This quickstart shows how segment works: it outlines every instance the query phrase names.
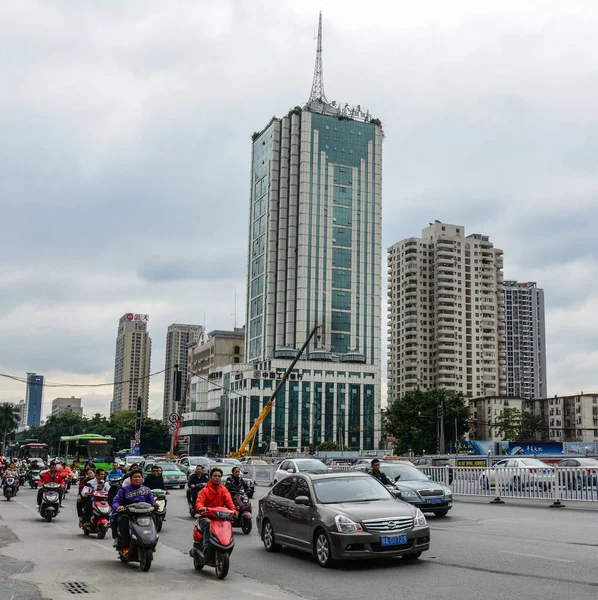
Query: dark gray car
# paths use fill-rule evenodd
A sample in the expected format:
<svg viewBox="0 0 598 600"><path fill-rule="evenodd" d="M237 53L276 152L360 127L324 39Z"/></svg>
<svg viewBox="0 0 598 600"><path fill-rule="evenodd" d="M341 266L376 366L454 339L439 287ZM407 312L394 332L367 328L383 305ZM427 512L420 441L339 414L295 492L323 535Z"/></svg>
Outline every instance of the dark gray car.
<svg viewBox="0 0 598 600"><path fill-rule="evenodd" d="M354 471L321 474L303 473L287 476L270 490L259 502L257 525L266 550L274 553L284 545L312 553L321 566L328 567L336 560L342 560L402 556L406 559L416 559L425 551L429 549L430 533L425 517L419 509L397 499L381 484L369 475Z"/></svg>

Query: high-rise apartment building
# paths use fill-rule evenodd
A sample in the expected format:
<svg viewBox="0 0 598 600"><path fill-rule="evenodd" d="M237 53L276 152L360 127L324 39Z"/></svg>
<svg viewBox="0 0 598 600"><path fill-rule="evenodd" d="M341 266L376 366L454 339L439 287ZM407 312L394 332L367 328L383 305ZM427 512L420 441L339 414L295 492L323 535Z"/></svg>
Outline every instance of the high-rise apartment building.
<svg viewBox="0 0 598 600"><path fill-rule="evenodd" d="M138 396L141 397L143 414L148 415L149 399L151 348L151 339L147 331L147 325L150 315L142 314L126 313L120 318L116 343L113 399L110 408L111 414L125 410L136 410Z"/></svg>
<svg viewBox="0 0 598 600"><path fill-rule="evenodd" d="M52 415L55 415L61 412L70 412L79 416L83 416L83 410L81 405L82 399L73 397L67 398L55 398L52 402Z"/></svg>
<svg viewBox="0 0 598 600"><path fill-rule="evenodd" d="M547 398L546 361L544 290L537 287L536 282L505 281L504 290L507 364L507 395L520 397L529 398Z"/></svg>
<svg viewBox="0 0 598 600"><path fill-rule="evenodd" d="M181 411L185 402L188 378L188 346L196 343L204 329L202 325L176 324L169 325L167 332L166 343L164 384L163 420L168 423L168 418L171 413ZM180 388L177 390L175 371L177 367L180 374Z"/></svg>
<svg viewBox="0 0 598 600"><path fill-rule="evenodd" d="M290 363L317 323L322 327L302 358L306 361L335 364L329 368L332 395L327 403L319 403L314 399L322 390L306 380L297 383L298 400L276 403L274 419L286 426L277 436L297 448L302 441L288 432L297 420L329 419L330 423L343 419L342 429L352 448L371 448L379 442L380 418L381 306L381 208L382 126L365 108L327 100L323 90L321 52L321 15L316 64L310 100L302 107L295 107L283 118L273 118L262 131L253 133L249 222L245 358L258 372L272 372L270 360L283 359ZM362 376L361 370L350 368L355 363L365 363L372 389L365 395L364 386L357 385L349 391L344 377L336 378L337 373L355 373L355 380ZM239 418L227 412L234 422L249 424L251 420L249 405L234 410L245 410L247 414Z"/></svg>
<svg viewBox="0 0 598 600"><path fill-rule="evenodd" d="M25 403L25 424L29 427L35 427L40 426L42 413L43 394L44 382L44 376L33 373L27 373L27 383Z"/></svg>
<svg viewBox="0 0 598 600"><path fill-rule="evenodd" d="M497 396L506 394L506 357L504 340L503 253L494 247L487 236L476 234L465 236L465 227L436 221L423 230L421 238L408 238L392 246L388 252L388 323L389 339L388 392L391 399L414 389L428 389L439 387L462 393L467 397Z"/></svg>

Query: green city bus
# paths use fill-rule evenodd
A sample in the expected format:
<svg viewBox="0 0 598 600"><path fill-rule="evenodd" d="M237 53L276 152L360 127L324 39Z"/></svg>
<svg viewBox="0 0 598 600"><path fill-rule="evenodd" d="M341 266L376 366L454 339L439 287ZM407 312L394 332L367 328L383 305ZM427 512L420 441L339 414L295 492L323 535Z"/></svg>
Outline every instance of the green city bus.
<svg viewBox="0 0 598 600"><path fill-rule="evenodd" d="M62 436L60 440L58 456L69 464L75 459L81 466L90 459L92 459L96 467L110 470L115 457L115 445L116 439L110 436L103 436L96 434L80 434L82 435Z"/></svg>

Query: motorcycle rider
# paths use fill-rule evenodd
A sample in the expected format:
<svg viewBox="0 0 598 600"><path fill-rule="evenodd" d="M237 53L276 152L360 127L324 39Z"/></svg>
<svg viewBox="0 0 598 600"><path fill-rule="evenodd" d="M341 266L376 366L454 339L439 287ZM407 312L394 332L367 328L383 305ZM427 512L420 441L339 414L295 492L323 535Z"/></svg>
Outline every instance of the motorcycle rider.
<svg viewBox="0 0 598 600"><path fill-rule="evenodd" d="M235 466L232 471L232 475L227 478L225 485L231 494L234 502L237 496L247 491L247 486L241 475L241 471L239 467Z"/></svg>
<svg viewBox="0 0 598 600"><path fill-rule="evenodd" d="M371 465L371 476L375 478L379 481L384 485L392 485L392 483L388 476L380 470L380 460L376 458L372 460Z"/></svg>
<svg viewBox="0 0 598 600"><path fill-rule="evenodd" d="M56 462L51 461L48 471L43 472L40 476L40 485L37 496L38 509L42 502L43 488L43 484L52 482L60 484L59 495L59 500L61 507L62 505L63 491L64 481L62 473L58 473Z"/></svg>
<svg viewBox="0 0 598 600"><path fill-rule="evenodd" d="M83 525L90 525L91 511L92 510L91 493L99 491L108 493L110 486L107 480L106 482L106 472L100 468L96 470L95 477L87 482L81 493L81 506L83 518Z"/></svg>
<svg viewBox="0 0 598 600"><path fill-rule="evenodd" d="M190 510L195 504L200 486L208 483L209 479L208 475L205 473L202 465L197 465L194 473L189 476L186 493Z"/></svg>
<svg viewBox="0 0 598 600"><path fill-rule="evenodd" d="M11 461L6 468L2 476L2 484L4 485L6 479L11 477L15 479L16 490L18 491L19 485L19 473L14 462Z"/></svg>
<svg viewBox="0 0 598 600"><path fill-rule="evenodd" d="M160 467L156 465L152 465L151 472L146 477L143 484L151 490L160 489L166 491L166 487L161 471Z"/></svg>
<svg viewBox="0 0 598 600"><path fill-rule="evenodd" d="M112 469L107 473L106 478L108 480L115 478L121 477L124 475L117 462L114 462L113 465Z"/></svg>
<svg viewBox="0 0 598 600"><path fill-rule="evenodd" d="M130 473L131 482L127 487L123 486L118 492L112 504L112 509L117 513L122 513L127 505L137 502L145 502L151 504L156 508L158 507L155 498L150 489L143 485L143 475L141 470L138 469ZM119 514L117 519L114 519L112 526L112 532L114 540L114 548L118 545L118 541L117 529L120 534L120 542L123 554L127 555L130 545L129 518L126 514Z"/></svg>
<svg viewBox="0 0 598 600"><path fill-rule="evenodd" d="M211 507L225 507L234 512L234 518L238 515L229 491L221 482L223 471L218 467L213 467L210 473L210 480L206 485L199 493L196 502L196 511L201 515L206 512ZM203 536L203 549L205 550L209 542L209 531L211 519L207 518L200 518L199 527Z"/></svg>
<svg viewBox="0 0 598 600"><path fill-rule="evenodd" d="M82 503L83 499L81 494L87 483L95 478L95 471L92 469L88 469L84 478L80 481L79 485L78 494L76 502L76 506L77 512L80 522L82 522L83 518Z"/></svg>

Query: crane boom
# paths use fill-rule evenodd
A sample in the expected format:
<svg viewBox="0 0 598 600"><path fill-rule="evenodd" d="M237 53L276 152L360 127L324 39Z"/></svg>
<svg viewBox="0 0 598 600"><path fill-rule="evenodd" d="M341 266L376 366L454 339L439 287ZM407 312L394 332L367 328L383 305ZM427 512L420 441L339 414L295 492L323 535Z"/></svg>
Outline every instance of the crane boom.
<svg viewBox="0 0 598 600"><path fill-rule="evenodd" d="M316 332L322 325L316 324L305 342L285 372L282 378L266 404L237 451L230 453L230 457L239 458L247 455L246 447L252 442L257 434L260 426L271 411L278 393L282 389L292 370L304 352Z"/></svg>

